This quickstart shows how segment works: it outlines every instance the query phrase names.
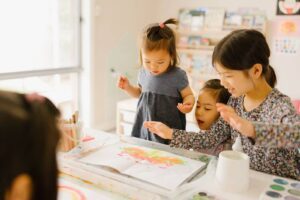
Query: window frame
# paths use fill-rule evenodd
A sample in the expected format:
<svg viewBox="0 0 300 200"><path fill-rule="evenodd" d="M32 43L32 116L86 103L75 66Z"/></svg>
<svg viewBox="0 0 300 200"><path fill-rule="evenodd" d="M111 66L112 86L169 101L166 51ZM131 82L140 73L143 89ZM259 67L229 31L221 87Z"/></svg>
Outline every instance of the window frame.
<svg viewBox="0 0 300 200"><path fill-rule="evenodd" d="M32 70L28 70L11 72L0 72L0 81L2 81L14 79L18 79L34 77L47 76L55 75L68 74L76 74L77 78L76 86L77 94L77 99L78 105L77 105L79 112L81 109L81 83L83 67L82 66L82 30L83 26L82 7L82 0L77 0L76 5L77 3L77 8L78 18L76 19L78 23L78 31L76 35L77 35L78 45L77 53L78 57L76 59L78 62L78 66L68 66L52 68L48 68Z"/></svg>

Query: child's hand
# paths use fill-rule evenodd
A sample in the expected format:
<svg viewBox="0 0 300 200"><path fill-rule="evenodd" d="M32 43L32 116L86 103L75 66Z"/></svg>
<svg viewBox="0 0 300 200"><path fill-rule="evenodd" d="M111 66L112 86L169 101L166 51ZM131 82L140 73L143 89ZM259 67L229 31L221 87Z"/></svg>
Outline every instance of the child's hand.
<svg viewBox="0 0 300 200"><path fill-rule="evenodd" d="M235 111L232 107L219 103L216 104L218 112L220 112L221 117L235 129L239 131L241 134L246 136L249 137L255 138L256 135L255 132L253 124L249 121L237 115Z"/></svg>
<svg viewBox="0 0 300 200"><path fill-rule="evenodd" d="M183 113L188 113L192 110L193 106L191 103L178 103L177 108Z"/></svg>
<svg viewBox="0 0 300 200"><path fill-rule="evenodd" d="M143 126L149 130L149 131L158 135L162 138L167 139L172 139L173 130L166 125L160 122L152 121L147 121L145 122L144 122Z"/></svg>
<svg viewBox="0 0 300 200"><path fill-rule="evenodd" d="M121 76L118 78L118 82L117 85L119 88L123 90L127 90L130 85L129 81L125 76Z"/></svg>

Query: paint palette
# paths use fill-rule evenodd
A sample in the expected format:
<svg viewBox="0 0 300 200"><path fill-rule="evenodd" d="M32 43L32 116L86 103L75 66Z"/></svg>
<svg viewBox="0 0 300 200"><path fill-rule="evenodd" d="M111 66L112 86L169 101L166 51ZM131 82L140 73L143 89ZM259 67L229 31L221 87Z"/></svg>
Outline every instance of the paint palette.
<svg viewBox="0 0 300 200"><path fill-rule="evenodd" d="M295 180L280 178L282 177L273 177L272 181L269 185L261 195L259 200L300 200L300 182Z"/></svg>
<svg viewBox="0 0 300 200"><path fill-rule="evenodd" d="M199 192L193 195L191 195L193 196L187 199L189 200L224 200L226 199L221 199L221 198L216 196L216 195L206 192L202 191L203 192Z"/></svg>

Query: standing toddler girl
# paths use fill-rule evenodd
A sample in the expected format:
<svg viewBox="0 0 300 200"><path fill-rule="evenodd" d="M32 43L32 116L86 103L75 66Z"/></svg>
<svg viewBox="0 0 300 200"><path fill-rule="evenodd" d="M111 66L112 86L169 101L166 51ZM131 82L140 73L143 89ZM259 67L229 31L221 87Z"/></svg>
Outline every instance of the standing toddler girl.
<svg viewBox="0 0 300 200"><path fill-rule="evenodd" d="M119 78L118 87L127 92L130 96L139 98L136 117L132 132L132 136L166 144L170 143L168 139L164 139L157 135L153 134L143 127L144 121L161 121L171 127L178 129L185 129L186 123L185 113L191 112L194 104L194 97L187 78L185 71L177 67L178 59L176 48L175 33L166 25L178 23L174 19L170 19L162 23L153 24L147 27L143 34L141 43L140 54L141 60L143 67L140 71L138 77L138 86L131 85L126 77L122 76Z"/></svg>

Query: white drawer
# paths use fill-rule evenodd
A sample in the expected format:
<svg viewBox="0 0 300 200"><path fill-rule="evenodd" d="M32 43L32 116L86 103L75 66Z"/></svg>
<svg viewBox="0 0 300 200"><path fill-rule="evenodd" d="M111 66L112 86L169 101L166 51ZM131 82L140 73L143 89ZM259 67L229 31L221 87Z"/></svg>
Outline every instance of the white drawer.
<svg viewBox="0 0 300 200"><path fill-rule="evenodd" d="M123 134L127 136L131 136L132 128L133 128L133 124L129 124L129 123L122 122L121 125L121 129Z"/></svg>
<svg viewBox="0 0 300 200"><path fill-rule="evenodd" d="M135 117L136 113L134 112L127 111L123 110L120 111L121 117L121 121L127 122L134 123L135 119Z"/></svg>

